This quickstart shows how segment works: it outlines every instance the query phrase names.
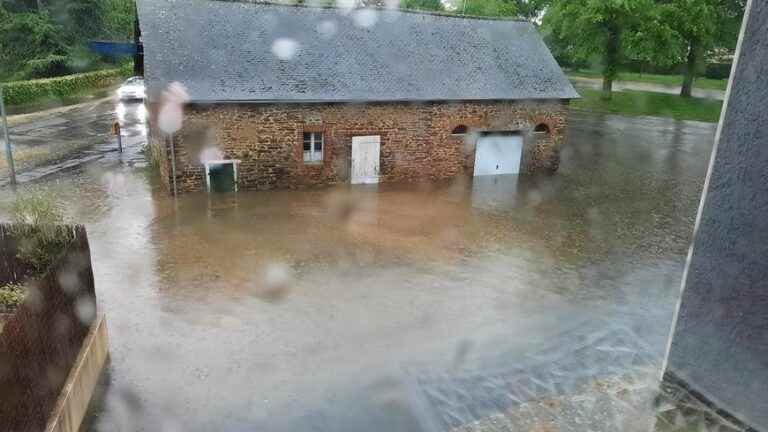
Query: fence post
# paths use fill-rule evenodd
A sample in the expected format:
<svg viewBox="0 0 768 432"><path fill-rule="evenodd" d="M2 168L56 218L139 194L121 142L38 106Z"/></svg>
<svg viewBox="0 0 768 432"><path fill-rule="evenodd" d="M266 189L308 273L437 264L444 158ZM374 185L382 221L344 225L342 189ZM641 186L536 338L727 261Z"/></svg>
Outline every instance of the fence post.
<svg viewBox="0 0 768 432"><path fill-rule="evenodd" d="M16 182L16 177L11 145L8 128L7 119L4 102L3 86L0 84L0 115L2 118L4 134L5 146L6 157L9 170L10 178L10 184L15 186Z"/></svg>

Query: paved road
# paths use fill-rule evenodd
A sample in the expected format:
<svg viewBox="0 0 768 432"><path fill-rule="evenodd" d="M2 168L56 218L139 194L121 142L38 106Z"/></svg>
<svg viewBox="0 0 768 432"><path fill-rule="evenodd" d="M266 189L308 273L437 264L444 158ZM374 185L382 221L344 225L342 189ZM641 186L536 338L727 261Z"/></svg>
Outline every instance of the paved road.
<svg viewBox="0 0 768 432"><path fill-rule="evenodd" d="M31 182L62 171L69 170L117 152L118 148L116 138L111 133L111 126L116 119L122 126L124 141L124 153L119 157L123 162L134 164L145 164L139 152L146 141L145 108L141 102L121 102L107 98L92 102L49 110L43 112L13 116L9 116L9 129L11 141L13 145L17 171L17 180L19 184ZM0 169L0 187L8 184L7 169L4 164Z"/></svg>
<svg viewBox="0 0 768 432"><path fill-rule="evenodd" d="M613 89L617 91L628 90L645 91L679 95L681 90L680 86L668 86L659 84L629 81L614 81L613 85ZM715 99L720 100L724 100L725 92L720 90L714 90L694 88L692 94L694 97ZM568 77L574 84L595 89L602 89L602 79L575 77Z"/></svg>

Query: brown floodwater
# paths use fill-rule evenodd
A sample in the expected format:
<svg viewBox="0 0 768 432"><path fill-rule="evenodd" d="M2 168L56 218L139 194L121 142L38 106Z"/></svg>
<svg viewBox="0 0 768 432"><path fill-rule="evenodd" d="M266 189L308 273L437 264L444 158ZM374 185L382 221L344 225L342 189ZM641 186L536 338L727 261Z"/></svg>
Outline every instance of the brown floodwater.
<svg viewBox="0 0 768 432"><path fill-rule="evenodd" d="M592 383L612 379L653 390L663 356L715 130L712 124L649 118L629 118L573 112L560 171L554 176L461 177L451 182L365 186L342 185L306 190L252 191L215 195L196 193L172 199L141 160L137 143L122 156L112 153L79 169L37 183L54 191L70 221L86 224L90 240L99 306L109 323L111 361L85 428L94 431L318 430L331 431L483 430L483 420L506 413L512 426L530 401L584 394ZM561 430L634 430L636 418L653 419L652 390L627 409L603 400L593 409L549 411ZM6 214L14 195L7 188L1 192L0 211Z"/></svg>

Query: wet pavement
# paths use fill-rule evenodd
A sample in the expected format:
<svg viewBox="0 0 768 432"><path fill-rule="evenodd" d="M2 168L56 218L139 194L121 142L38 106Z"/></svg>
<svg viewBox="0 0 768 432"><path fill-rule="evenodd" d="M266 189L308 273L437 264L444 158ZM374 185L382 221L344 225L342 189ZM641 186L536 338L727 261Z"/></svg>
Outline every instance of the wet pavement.
<svg viewBox="0 0 768 432"><path fill-rule="evenodd" d="M11 116L8 118L10 138L12 145L17 175L17 183L24 184L97 160L112 152L118 152L117 138L111 133L112 124L116 121L125 127L122 133L125 147L134 153L141 148L146 133L145 122L146 113L144 105L139 102L118 102L110 97L82 104L57 108L41 112ZM0 187L9 184L7 163L3 157L0 161ZM137 163L145 164L144 160L136 158L134 154L126 157Z"/></svg>
<svg viewBox="0 0 768 432"><path fill-rule="evenodd" d="M679 95L681 91L681 86L667 85L635 81L614 81L613 86L613 91L622 91L627 90L652 92ZM725 95L725 91L713 89L704 89L694 87L692 90L692 96L698 98L704 98L720 100L724 100ZM569 77L570 81L579 86L595 89L602 89L602 79L579 77Z"/></svg>
<svg viewBox="0 0 768 432"><path fill-rule="evenodd" d="M218 195L190 194L172 200L142 162L139 138L122 156L115 152L37 183L56 191L70 219L88 226L99 306L108 317L111 359L102 391L83 430L97 431L172 430L198 431L283 430L349 431L524 430L646 430L669 405L660 404L656 385L715 130L714 124L574 113L559 173L551 177L509 176L479 179L461 178L448 183L400 184L354 187L347 185L299 191L268 191ZM5 214L13 197L7 187L0 192L0 213ZM134 119L134 106L123 113Z"/></svg>

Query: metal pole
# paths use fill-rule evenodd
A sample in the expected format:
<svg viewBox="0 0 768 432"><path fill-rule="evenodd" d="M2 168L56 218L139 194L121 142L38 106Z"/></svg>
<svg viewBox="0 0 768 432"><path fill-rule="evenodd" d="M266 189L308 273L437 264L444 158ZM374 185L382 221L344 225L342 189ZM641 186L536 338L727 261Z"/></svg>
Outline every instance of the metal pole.
<svg viewBox="0 0 768 432"><path fill-rule="evenodd" d="M117 138L118 150L121 154L123 152L122 139L122 132L120 127L118 125L117 132Z"/></svg>
<svg viewBox="0 0 768 432"><path fill-rule="evenodd" d="M170 137L171 161L172 178L173 190L173 196L176 197L177 195L176 168L175 153L175 148L173 138L173 134L171 134Z"/></svg>
<svg viewBox="0 0 768 432"><path fill-rule="evenodd" d="M0 85L0 116L2 117L4 134L6 156L9 169L10 179L10 184L15 186L16 182L16 177L11 144L9 136L6 113L4 103L3 87L4 86Z"/></svg>

